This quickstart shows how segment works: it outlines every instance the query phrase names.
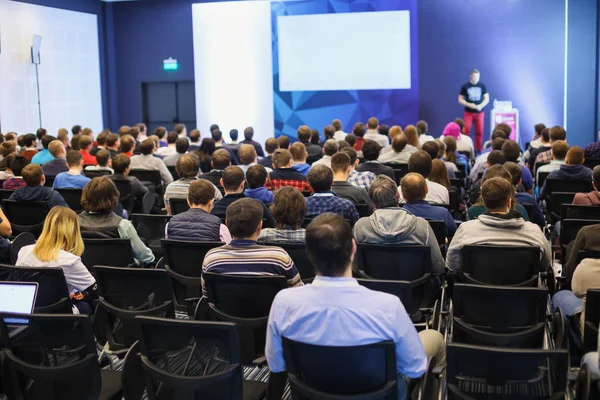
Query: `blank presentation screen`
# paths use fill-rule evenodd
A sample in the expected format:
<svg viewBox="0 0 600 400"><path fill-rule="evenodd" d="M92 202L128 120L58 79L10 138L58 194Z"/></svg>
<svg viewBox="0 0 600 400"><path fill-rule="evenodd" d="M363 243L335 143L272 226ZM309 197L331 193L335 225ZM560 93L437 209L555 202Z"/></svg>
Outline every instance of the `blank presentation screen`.
<svg viewBox="0 0 600 400"><path fill-rule="evenodd" d="M410 11L387 11L385 12L370 12L284 16L279 16L277 22L278 27L279 81L281 91L359 90L390 89L407 89L411 88L410 49Z"/></svg>

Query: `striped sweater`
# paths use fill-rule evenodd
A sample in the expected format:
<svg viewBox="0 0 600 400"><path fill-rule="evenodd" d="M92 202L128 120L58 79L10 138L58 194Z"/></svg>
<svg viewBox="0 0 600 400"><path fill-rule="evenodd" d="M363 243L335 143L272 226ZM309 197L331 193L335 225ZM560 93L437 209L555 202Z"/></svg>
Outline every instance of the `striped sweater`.
<svg viewBox="0 0 600 400"><path fill-rule="evenodd" d="M289 286L301 286L303 283L295 265L286 251L279 247L263 246L252 240L237 240L232 240L230 244L210 250L205 256L202 267L202 273L207 272L222 274L253 275L277 275L284 276L287 280ZM207 296L203 275L201 279L203 297Z"/></svg>

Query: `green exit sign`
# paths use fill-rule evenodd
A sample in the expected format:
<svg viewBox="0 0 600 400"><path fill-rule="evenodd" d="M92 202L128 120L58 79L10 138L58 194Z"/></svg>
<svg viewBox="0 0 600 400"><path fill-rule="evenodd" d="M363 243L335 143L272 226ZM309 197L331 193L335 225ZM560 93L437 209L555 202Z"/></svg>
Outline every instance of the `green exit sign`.
<svg viewBox="0 0 600 400"><path fill-rule="evenodd" d="M163 69L166 71L171 71L178 70L178 60L170 57L170 58L163 60Z"/></svg>

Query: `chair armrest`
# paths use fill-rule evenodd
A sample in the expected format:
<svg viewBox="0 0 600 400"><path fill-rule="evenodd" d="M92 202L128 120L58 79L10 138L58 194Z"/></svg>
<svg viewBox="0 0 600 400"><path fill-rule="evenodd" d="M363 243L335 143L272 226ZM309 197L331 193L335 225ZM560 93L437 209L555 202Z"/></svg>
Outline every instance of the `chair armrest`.
<svg viewBox="0 0 600 400"><path fill-rule="evenodd" d="M262 367L266 364L266 358L264 355L253 360L252 363L253 366Z"/></svg>

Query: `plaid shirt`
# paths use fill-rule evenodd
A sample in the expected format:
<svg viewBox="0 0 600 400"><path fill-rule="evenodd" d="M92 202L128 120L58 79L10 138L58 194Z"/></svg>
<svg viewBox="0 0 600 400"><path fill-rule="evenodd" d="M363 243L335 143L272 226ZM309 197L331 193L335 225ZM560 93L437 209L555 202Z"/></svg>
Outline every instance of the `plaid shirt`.
<svg viewBox="0 0 600 400"><path fill-rule="evenodd" d="M13 177L9 178L3 183L2 188L4 190L15 190L22 187L26 186L26 184L22 177Z"/></svg>
<svg viewBox="0 0 600 400"><path fill-rule="evenodd" d="M374 173L366 171L364 172L360 172L353 170L350 174L348 180L352 185L359 187L364 187L367 191L374 180L375 180L376 176Z"/></svg>
<svg viewBox="0 0 600 400"><path fill-rule="evenodd" d="M587 159L599 159L600 157L600 142L592 142L585 147L584 152L584 157Z"/></svg>
<svg viewBox="0 0 600 400"><path fill-rule="evenodd" d="M270 173L271 187L273 191L281 188L285 186L293 187L301 191L310 191L312 194L312 189L307 181L307 177L292 168L276 168Z"/></svg>
<svg viewBox="0 0 600 400"><path fill-rule="evenodd" d="M282 242L305 243L305 234L306 232L304 228L301 228L294 230L290 228L284 229L270 228L266 228L261 230L257 240L260 242Z"/></svg>
<svg viewBox="0 0 600 400"><path fill-rule="evenodd" d="M306 213L306 218L314 218L324 213L332 213L337 214L348 220L353 224L359 219L359 215L353 203L346 199L337 196L333 193L330 192L326 193L316 193L306 199L307 206Z"/></svg>
<svg viewBox="0 0 600 400"><path fill-rule="evenodd" d="M548 162L552 161L552 153L551 149L546 151L545 151L538 154L536 158L535 163L544 162Z"/></svg>

